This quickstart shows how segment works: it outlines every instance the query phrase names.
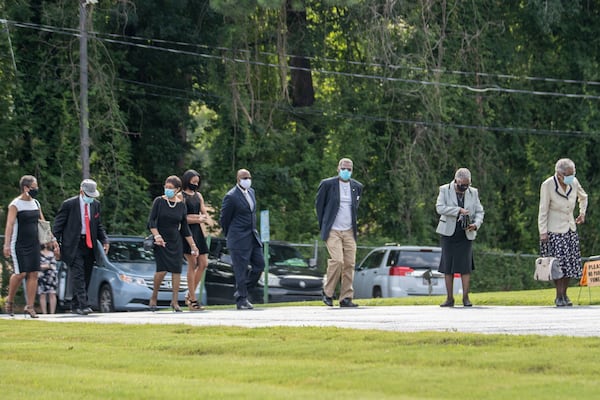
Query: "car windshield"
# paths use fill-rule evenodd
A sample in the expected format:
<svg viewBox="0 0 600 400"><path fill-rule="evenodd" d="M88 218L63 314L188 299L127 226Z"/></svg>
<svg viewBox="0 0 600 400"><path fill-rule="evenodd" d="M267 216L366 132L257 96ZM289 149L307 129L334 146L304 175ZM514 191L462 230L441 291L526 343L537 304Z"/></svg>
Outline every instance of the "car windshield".
<svg viewBox="0 0 600 400"><path fill-rule="evenodd" d="M421 251L401 251L392 256L392 264L395 266L408 266L415 269L421 269L432 268L437 270L440 264L441 252Z"/></svg>
<svg viewBox="0 0 600 400"><path fill-rule="evenodd" d="M308 268L309 266L307 262L296 248L286 245L282 245L272 244L269 249L270 264L280 266L304 267Z"/></svg>
<svg viewBox="0 0 600 400"><path fill-rule="evenodd" d="M139 241L111 241L108 256L109 260L113 262L150 262L154 260L154 255L152 250L145 250L143 247L143 242Z"/></svg>

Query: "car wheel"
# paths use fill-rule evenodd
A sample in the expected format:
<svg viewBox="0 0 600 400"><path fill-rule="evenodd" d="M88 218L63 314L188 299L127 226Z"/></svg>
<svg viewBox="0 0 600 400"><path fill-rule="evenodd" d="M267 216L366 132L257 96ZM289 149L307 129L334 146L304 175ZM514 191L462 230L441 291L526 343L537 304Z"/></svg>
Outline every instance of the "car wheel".
<svg viewBox="0 0 600 400"><path fill-rule="evenodd" d="M103 313L114 312L114 303L112 291L110 285L104 284L101 288L99 294L99 311Z"/></svg>
<svg viewBox="0 0 600 400"><path fill-rule="evenodd" d="M382 296L381 288L379 287L375 287L373 290L372 298L381 298Z"/></svg>

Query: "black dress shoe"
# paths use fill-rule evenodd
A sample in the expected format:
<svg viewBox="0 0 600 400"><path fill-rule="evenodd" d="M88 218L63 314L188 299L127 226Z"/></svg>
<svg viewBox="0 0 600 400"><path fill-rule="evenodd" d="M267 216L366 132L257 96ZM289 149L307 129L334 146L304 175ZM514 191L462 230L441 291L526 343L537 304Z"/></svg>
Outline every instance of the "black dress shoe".
<svg viewBox="0 0 600 400"><path fill-rule="evenodd" d="M237 309L240 310L250 310L254 308L252 304L248 301L247 300L237 304Z"/></svg>
<svg viewBox="0 0 600 400"><path fill-rule="evenodd" d="M352 299L348 298L344 298L344 299L340 301L340 307L356 308L358 305L352 302Z"/></svg>
<svg viewBox="0 0 600 400"><path fill-rule="evenodd" d="M326 295L324 291L322 293L322 300L324 304L330 307L334 306L333 305L333 298Z"/></svg>
<svg viewBox="0 0 600 400"><path fill-rule="evenodd" d="M88 312L86 312L86 309L77 308L70 311L74 314L83 315L88 315Z"/></svg>
<svg viewBox="0 0 600 400"><path fill-rule="evenodd" d="M563 298L563 302L565 306L573 306L573 304L571 300L570 300L568 296L564 296Z"/></svg>
<svg viewBox="0 0 600 400"><path fill-rule="evenodd" d="M563 307L567 305L562 297L558 297L555 299L555 303L556 307Z"/></svg>
<svg viewBox="0 0 600 400"><path fill-rule="evenodd" d="M472 307L473 305L468 298L467 299L463 299L463 306L466 307Z"/></svg>
<svg viewBox="0 0 600 400"><path fill-rule="evenodd" d="M440 307L454 307L455 302L454 299L447 299L444 303L440 304Z"/></svg>
<svg viewBox="0 0 600 400"><path fill-rule="evenodd" d="M83 310L83 312L87 315L93 313L93 311L91 307L85 307Z"/></svg>

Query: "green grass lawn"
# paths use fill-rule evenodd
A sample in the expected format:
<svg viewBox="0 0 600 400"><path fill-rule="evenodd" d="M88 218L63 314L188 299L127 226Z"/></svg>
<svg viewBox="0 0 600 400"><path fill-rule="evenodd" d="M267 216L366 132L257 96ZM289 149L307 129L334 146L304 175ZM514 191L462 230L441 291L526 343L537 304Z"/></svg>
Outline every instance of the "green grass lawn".
<svg viewBox="0 0 600 400"><path fill-rule="evenodd" d="M0 319L0 392L3 399L325 399L333 398L376 399L597 399L600 391L596 373L600 368L600 338L587 338L465 334L453 332L435 333L408 333L330 328L256 328L210 327L61 323L47 323L42 320ZM473 294L476 304L546 304L553 299L552 289L527 292ZM440 297L360 301L361 304L439 304ZM600 299L600 291L593 290L592 299ZM572 289L571 298L576 298L578 289Z"/></svg>

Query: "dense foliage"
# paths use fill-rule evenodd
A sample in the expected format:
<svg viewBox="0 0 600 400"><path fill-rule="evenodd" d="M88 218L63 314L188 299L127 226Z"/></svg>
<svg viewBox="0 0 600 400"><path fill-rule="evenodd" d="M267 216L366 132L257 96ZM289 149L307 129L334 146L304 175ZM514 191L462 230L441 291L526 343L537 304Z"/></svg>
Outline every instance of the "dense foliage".
<svg viewBox="0 0 600 400"><path fill-rule="evenodd" d="M237 168L250 168L261 209L270 209L272 238L306 242L318 237L313 198L320 179L336 174L337 159L346 156L355 160L354 177L366 185L360 211L362 244L389 242L437 244L435 202L438 186L451 180L456 167L469 167L487 214L477 245L521 252L537 252L538 185L552 173L556 159L567 156L576 161L578 178L591 196L587 222L580 230L584 256L600 252L600 235L594 228L599 194L595 189L600 177L595 149L600 135L599 99L600 5L596 2L555 0L503 1L281 0L141 0L101 0L88 6L91 161L92 176L100 182L106 224L111 233L143 233L151 199L160 193L165 177L193 167L202 173L205 198L218 210L223 195L234 182ZM79 67L78 7L71 0L0 0L0 73L0 166L5 177L0 182L0 210L17 194L18 178L29 172L39 177L46 214L52 217L63 199L76 193L81 176L79 153Z"/></svg>

